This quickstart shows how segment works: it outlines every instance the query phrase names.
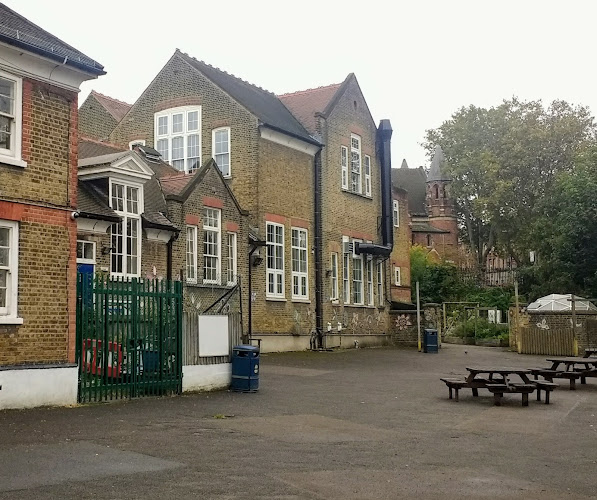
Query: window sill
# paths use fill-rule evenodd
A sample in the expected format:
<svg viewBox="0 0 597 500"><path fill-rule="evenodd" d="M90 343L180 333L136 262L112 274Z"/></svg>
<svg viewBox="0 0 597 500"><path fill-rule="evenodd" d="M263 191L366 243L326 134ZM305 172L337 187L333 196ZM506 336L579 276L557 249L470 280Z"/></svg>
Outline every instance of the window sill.
<svg viewBox="0 0 597 500"><path fill-rule="evenodd" d="M334 305L340 305L339 300L337 299L330 299L331 304Z"/></svg>
<svg viewBox="0 0 597 500"><path fill-rule="evenodd" d="M0 316L0 325L19 325L23 324L23 318L15 317L8 317Z"/></svg>
<svg viewBox="0 0 597 500"><path fill-rule="evenodd" d="M266 296L266 301L279 302L287 302L287 299L283 297L278 297Z"/></svg>
<svg viewBox="0 0 597 500"><path fill-rule="evenodd" d="M291 299L293 303L302 303L309 304L311 303L310 299L304 298L294 297Z"/></svg>
<svg viewBox="0 0 597 500"><path fill-rule="evenodd" d="M0 163L24 168L27 167L27 163L23 160L8 156L2 155L0 153Z"/></svg>
<svg viewBox="0 0 597 500"><path fill-rule="evenodd" d="M373 199L372 195L367 195L365 194L352 191L349 190L345 188L342 188L342 192L360 197L368 200L372 200Z"/></svg>
<svg viewBox="0 0 597 500"><path fill-rule="evenodd" d="M204 283L190 282L186 282L186 285L190 287L199 288L207 288L228 289L230 288L235 285L231 285L214 283Z"/></svg>

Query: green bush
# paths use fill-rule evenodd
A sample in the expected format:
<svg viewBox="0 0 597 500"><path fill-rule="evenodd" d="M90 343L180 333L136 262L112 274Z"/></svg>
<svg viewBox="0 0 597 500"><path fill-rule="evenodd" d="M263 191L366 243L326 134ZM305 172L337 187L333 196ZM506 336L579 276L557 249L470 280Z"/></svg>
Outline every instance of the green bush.
<svg viewBox="0 0 597 500"><path fill-rule="evenodd" d="M453 335L460 338L469 337L474 337L480 339L508 339L509 332L508 330L508 326L489 322L483 318L477 318L476 323L476 333L475 330L475 319L471 318L457 325L453 331Z"/></svg>

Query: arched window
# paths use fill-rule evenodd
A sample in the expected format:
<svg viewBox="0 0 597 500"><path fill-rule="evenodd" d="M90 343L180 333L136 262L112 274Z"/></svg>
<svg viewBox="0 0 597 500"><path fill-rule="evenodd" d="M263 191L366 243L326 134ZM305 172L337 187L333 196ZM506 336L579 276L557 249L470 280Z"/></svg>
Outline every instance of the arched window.
<svg viewBox="0 0 597 500"><path fill-rule="evenodd" d="M431 236L430 234L427 234L427 246L430 247L432 243Z"/></svg>
<svg viewBox="0 0 597 500"><path fill-rule="evenodd" d="M434 185L434 189L435 199L438 199L439 197L439 187L436 183L436 185Z"/></svg>

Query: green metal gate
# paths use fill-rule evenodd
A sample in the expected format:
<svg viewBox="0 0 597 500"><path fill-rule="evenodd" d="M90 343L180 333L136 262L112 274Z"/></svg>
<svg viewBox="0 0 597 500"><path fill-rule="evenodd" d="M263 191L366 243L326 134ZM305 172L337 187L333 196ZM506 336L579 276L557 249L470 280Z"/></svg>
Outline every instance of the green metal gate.
<svg viewBox="0 0 597 500"><path fill-rule="evenodd" d="M100 274L79 273L77 281L77 360L79 368L78 402L94 402L177 393L182 391L182 284L178 282L153 279L119 279Z"/></svg>

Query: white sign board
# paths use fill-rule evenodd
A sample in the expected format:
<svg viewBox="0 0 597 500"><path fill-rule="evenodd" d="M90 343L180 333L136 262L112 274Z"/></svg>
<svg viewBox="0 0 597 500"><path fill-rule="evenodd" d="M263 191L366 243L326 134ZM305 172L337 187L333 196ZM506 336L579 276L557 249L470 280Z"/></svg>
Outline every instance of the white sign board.
<svg viewBox="0 0 597 500"><path fill-rule="evenodd" d="M228 316L222 315L198 315L199 343L199 357L220 356L227 356L230 351L228 329Z"/></svg>

